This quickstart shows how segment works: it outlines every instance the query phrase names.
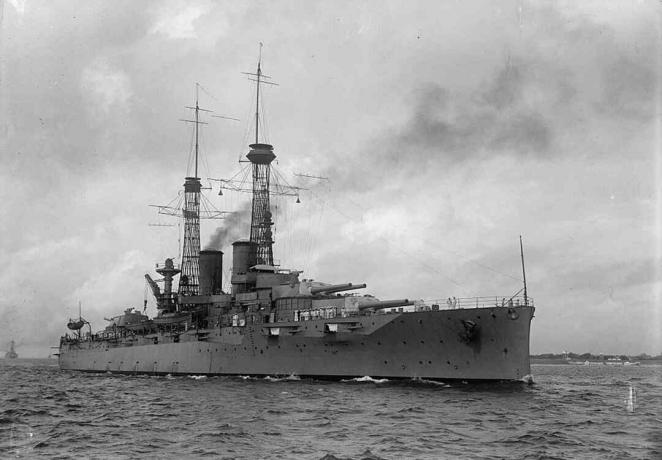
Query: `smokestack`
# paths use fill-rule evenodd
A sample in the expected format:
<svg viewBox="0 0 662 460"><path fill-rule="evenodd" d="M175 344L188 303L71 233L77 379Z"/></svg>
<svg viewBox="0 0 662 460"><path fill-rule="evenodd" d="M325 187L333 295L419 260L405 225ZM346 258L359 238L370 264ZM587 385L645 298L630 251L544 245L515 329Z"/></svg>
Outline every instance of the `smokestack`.
<svg viewBox="0 0 662 460"><path fill-rule="evenodd" d="M255 264L257 244L253 242L243 240L245 241L237 241L232 244L233 248L233 264L232 271L233 275L247 274L249 268Z"/></svg>
<svg viewBox="0 0 662 460"><path fill-rule="evenodd" d="M202 250L199 254L200 280L199 283L199 295L211 295L221 293L222 287L222 268L223 252L214 250Z"/></svg>

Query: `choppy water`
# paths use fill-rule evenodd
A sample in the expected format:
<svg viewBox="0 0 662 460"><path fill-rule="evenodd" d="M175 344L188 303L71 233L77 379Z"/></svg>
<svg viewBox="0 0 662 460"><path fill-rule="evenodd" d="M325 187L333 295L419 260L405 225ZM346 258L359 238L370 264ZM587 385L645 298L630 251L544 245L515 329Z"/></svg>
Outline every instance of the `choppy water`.
<svg viewBox="0 0 662 460"><path fill-rule="evenodd" d="M649 459L662 458L662 366L627 367L542 365L534 367L535 384L440 384L421 382L359 381L339 382L287 379L210 378L129 376L59 371L52 361L0 361L0 458L264 458L347 459L456 458L514 459L543 458ZM635 410L629 410L627 402L630 385L636 392Z"/></svg>

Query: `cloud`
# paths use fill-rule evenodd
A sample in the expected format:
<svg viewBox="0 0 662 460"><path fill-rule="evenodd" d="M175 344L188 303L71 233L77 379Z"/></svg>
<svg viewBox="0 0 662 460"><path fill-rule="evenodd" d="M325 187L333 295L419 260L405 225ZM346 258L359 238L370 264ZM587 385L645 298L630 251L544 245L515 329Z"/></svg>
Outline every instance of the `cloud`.
<svg viewBox="0 0 662 460"><path fill-rule="evenodd" d="M122 288L127 285L127 280L133 280L133 284L142 283L139 274L147 269L141 265L146 256L139 250L131 249L124 253L116 255L106 262L101 270L96 270L87 277L80 286L76 287L66 298L66 302L70 305L76 305L81 299L85 300L85 309L97 317L101 314L109 315L117 311L121 308L142 306L136 298L133 292L128 292Z"/></svg>
<svg viewBox="0 0 662 460"><path fill-rule="evenodd" d="M602 78L604 87L602 100L596 105L599 110L607 114L620 118L627 118L641 120L647 120L654 116L659 102L655 100L656 88L660 84L656 70L651 63L623 54L615 53L613 60L609 62L603 71Z"/></svg>
<svg viewBox="0 0 662 460"><path fill-rule="evenodd" d="M509 63L500 69L486 91L479 91L468 96L451 92L435 84L419 89L409 123L397 134L394 144L397 150L391 152L391 157L404 153L410 158L420 157L424 160L447 159L458 161L478 155L506 153L544 155L549 151L553 139L552 124L541 111L525 99L526 84L535 84L526 72L526 68Z"/></svg>
<svg viewBox="0 0 662 460"><path fill-rule="evenodd" d="M195 22L204 15L208 13L211 8L211 4L198 3L194 5L188 3L184 4L179 2L175 3L170 2L159 12L156 20L150 30L151 33L157 34L161 34L171 39L188 39L197 38L199 32ZM223 25L218 24L219 27Z"/></svg>
<svg viewBox="0 0 662 460"><path fill-rule="evenodd" d="M547 160L591 152L577 152L577 139L601 135L604 130L613 131L612 123L650 122L655 113L654 94L657 81L655 65L646 56L654 55L656 50L643 39L653 39L644 24L630 33L643 42L633 48L624 44L614 26L596 21L587 16L570 17L562 9L527 5L525 11L526 25L517 45L510 45L501 62L490 71L491 75L470 86L458 84L457 80L439 78L422 81L407 93L402 110L397 116L403 123L389 126L366 139L358 154L353 152L351 158L329 166L323 173L354 191L369 190L389 172L390 181L397 182L418 171L445 170L479 162L491 157L509 157ZM428 55L428 62L444 61L445 56L436 56L432 50Z"/></svg>
<svg viewBox="0 0 662 460"><path fill-rule="evenodd" d="M127 105L132 97L131 83L128 75L123 71L115 67L111 66L107 59L101 58L97 58L95 61L83 69L81 80L82 90L85 95L90 98L90 102L86 106L93 116L108 116L109 112L114 109L124 113L127 109Z"/></svg>
<svg viewBox="0 0 662 460"><path fill-rule="evenodd" d="M20 16L24 15L25 10L25 6L26 0L8 0L8 3L12 5L12 6L19 15Z"/></svg>

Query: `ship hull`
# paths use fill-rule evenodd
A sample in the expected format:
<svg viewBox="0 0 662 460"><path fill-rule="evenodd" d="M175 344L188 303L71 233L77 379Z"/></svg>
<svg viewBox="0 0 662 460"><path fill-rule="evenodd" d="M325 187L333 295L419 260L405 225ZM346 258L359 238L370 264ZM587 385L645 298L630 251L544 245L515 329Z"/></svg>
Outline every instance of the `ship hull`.
<svg viewBox="0 0 662 460"><path fill-rule="evenodd" d="M165 374L226 375L291 375L338 379L367 376L386 378L415 378L441 380L520 380L530 374L529 346L530 324L534 311L533 306L501 307L377 314L345 318L321 319L288 323L256 323L243 326L187 331L178 335L153 334L145 336L132 335L114 340L86 340L63 343L60 347L59 364L62 369L97 372Z"/></svg>

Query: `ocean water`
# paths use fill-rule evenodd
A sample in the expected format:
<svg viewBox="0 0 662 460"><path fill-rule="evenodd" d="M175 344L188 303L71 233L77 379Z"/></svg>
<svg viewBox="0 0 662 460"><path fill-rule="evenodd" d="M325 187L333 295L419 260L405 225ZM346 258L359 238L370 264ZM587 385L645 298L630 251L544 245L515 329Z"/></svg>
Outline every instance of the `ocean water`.
<svg viewBox="0 0 662 460"><path fill-rule="evenodd" d="M598 366L534 365L534 384L504 384L438 383L415 381L393 381L365 378L342 382L334 382L289 378L185 377L96 374L62 371L50 360L0 361L0 458L231 458L376 459L443 459L447 458L508 459L594 458L599 459L662 459L662 366Z"/></svg>

